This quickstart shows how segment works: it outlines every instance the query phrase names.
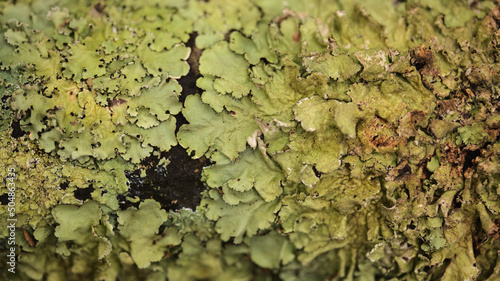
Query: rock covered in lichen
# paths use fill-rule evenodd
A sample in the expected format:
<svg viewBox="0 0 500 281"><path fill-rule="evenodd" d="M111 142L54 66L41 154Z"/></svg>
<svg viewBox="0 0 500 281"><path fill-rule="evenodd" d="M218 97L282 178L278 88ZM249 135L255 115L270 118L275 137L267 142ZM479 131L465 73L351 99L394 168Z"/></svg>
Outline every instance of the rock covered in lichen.
<svg viewBox="0 0 500 281"><path fill-rule="evenodd" d="M176 120L174 116L182 109L177 97L182 90L177 79L188 73L189 68L186 60L191 50L184 45L192 29L192 23L178 14L178 9L167 4L160 7L104 4L94 4L86 13L53 4L34 2L30 4L19 3L6 7L2 19L2 49L10 49L11 55L2 57L2 68L6 70L24 68L20 74L26 81L12 96L12 107L20 113L22 128L30 133L31 139L37 139L40 147L47 152L57 153L62 159L75 159L83 163L92 159L105 160L120 156L136 164L151 153L156 146L164 152L177 143L174 133ZM20 13L46 15L45 17L32 17L28 19L15 16Z"/></svg>
<svg viewBox="0 0 500 281"><path fill-rule="evenodd" d="M12 178L13 186L4 185L0 189L2 196L2 209L7 214L7 205L11 200L15 203L14 216L17 220L16 225L21 228L28 229L35 229L41 220L50 213L52 208L60 204L78 204L83 198L79 195L82 190L89 190L88 198L94 198L102 202L112 209L118 209L118 202L115 196L127 190L127 179L123 171L132 168L132 165L123 161L112 161L112 168L105 165L83 167L76 165L70 165L53 156L44 153L38 150L36 143L25 137L11 138L11 131L6 131L1 134L2 149L0 151L0 176L5 179ZM6 235L8 221L2 221L2 235ZM9 187L14 187L13 200L9 199Z"/></svg>
<svg viewBox="0 0 500 281"><path fill-rule="evenodd" d="M99 192L83 205L59 205L52 208L50 216L34 232L35 239L42 242L24 262L28 267L42 251L69 257L71 269L60 269L60 275L118 280L137 274L156 280L296 280L494 280L498 278L499 160L499 33L500 9L494 1L467 2L463 1L333 1L190 1L114 5L110 0L89 8L79 2L44 5L39 2L3 6L2 45L17 54L2 60L2 69L15 77L16 93L6 92L37 146L71 166L92 162L109 168L126 160L136 163L150 155L155 146L164 152L177 142L195 158L208 157L213 163L202 171L207 189L197 214L186 210L168 214L150 199L133 208L119 210L108 207ZM182 90L177 80L188 72L186 61L189 50L184 44L193 32L200 61L192 64L201 77L196 82L200 92L186 98L183 108L176 97ZM181 113L188 121L175 134L175 116ZM77 226L71 222L71 216L86 214ZM36 12L45 12L46 18L22 16ZM29 278L41 278L45 272L39 268ZM92 253L91 258L75 261L83 253ZM100 268L101 276L91 274L89 268ZM114 183L112 189L120 191L124 183ZM46 261L56 268L55 259ZM24 245L23 252L34 250Z"/></svg>
<svg viewBox="0 0 500 281"><path fill-rule="evenodd" d="M479 159L493 157L491 151L500 134L494 120L497 116L498 88L497 51L498 7L486 2L478 6L474 16L462 2L455 8L467 11L462 19L450 14L446 4L412 3L387 6L383 16L370 3L347 5L325 17L306 10L286 10L270 22L259 22L258 29L250 35L236 31L229 33L229 43L222 41L207 48L201 56L198 86L204 90L200 97L190 97L183 110L190 124L182 126L178 135L181 145L194 152L194 156L208 155L216 164L204 171L207 183L213 189L203 203L207 208L207 216L216 222L216 229L224 240L234 237L235 241L254 236L257 229L277 228L288 236L297 251L297 263L285 264L281 277L294 280L286 268L308 267L315 263L336 264L323 278L334 275L341 279L358 277L411 278L422 280L437 278L447 280L484 278L495 265L478 256L478 237L495 240L497 212L483 186L496 187L497 172L480 172ZM269 176L267 191L275 190L274 178L279 180L278 198L263 194L257 178L247 176L271 171L269 164L254 164L243 173L237 172L242 163L254 163L254 154L261 155L270 163L275 162L282 169L282 176ZM222 57L232 57L223 68L210 68ZM219 133L206 134L211 124L217 124ZM311 276L305 269L300 278L310 280ZM214 179L231 173L232 177L219 181ZM401 24L398 12L405 18L407 24ZM433 13L425 13L425 7L433 7ZM256 193L252 194L246 186L253 186ZM235 220L233 216L244 216L248 219ZM388 33L400 34L398 39ZM205 138L194 138L202 133ZM258 216L261 223L253 222ZM479 38L471 35L480 32Z"/></svg>

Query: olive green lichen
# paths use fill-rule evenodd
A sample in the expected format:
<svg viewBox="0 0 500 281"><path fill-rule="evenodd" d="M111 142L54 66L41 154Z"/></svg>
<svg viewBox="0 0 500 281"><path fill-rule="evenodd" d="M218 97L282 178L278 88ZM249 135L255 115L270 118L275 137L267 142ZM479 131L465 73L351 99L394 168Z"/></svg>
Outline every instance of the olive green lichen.
<svg viewBox="0 0 500 281"><path fill-rule="evenodd" d="M488 180L476 178L477 156L484 156L498 137L497 123L485 121L496 117L495 102L498 97L498 63L495 28L498 15L498 8L463 21L438 15L431 17L423 11L427 4L406 3L389 9L386 13L404 12L408 22L397 31L390 25L398 25L399 19L389 14L394 21L380 22L380 14L373 17L364 9L376 9L373 5L345 7L330 15L323 25L310 19L315 14L300 15L288 10L266 26L262 21L251 36L235 31L230 34L230 43L220 42L209 47L201 56L198 86L204 90L200 98L194 97L187 101L183 110L190 124L180 127L179 142L196 156L206 155L217 163L204 171L211 197L201 203L207 206L207 216L216 222L216 228L224 241L233 236L236 242L257 233L250 226L266 229L272 227L272 219L298 250L297 259L301 266L308 267L315 262L338 256L338 265L318 280L333 274L342 279L363 276L407 277L421 280L440 277L444 280L475 279L495 266L490 263L479 269L473 247L478 232L496 233L497 212L493 206L486 208L476 202L485 192L480 181L491 187L497 180L491 173ZM252 150L282 168L280 203L258 201L248 188L248 175L267 173L269 164L246 169L243 177L238 171ZM203 124L199 120L210 120L210 124L218 124L220 134L207 135L196 129ZM208 65L216 65L219 57L232 58L231 63L244 62L226 67L226 74ZM469 36L463 45L465 30L491 30L480 38ZM380 36L381 31L413 35L405 40ZM233 176L223 181L213 180L227 173L229 159ZM275 189L274 176L270 176L266 190ZM348 32L361 32L363 41L358 40ZM254 180L252 184L263 199L258 182ZM399 262L395 264L382 258L385 254ZM482 3L485 12L493 7L492 3ZM483 231L476 228L474 220L479 220ZM261 223L245 224L258 217ZM484 65L479 68L470 64L479 61ZM444 5L435 7L439 11L447 11ZM239 81L233 87L225 81ZM204 138L195 138L196 133L203 133ZM257 214L249 206L259 206ZM352 18L360 12L362 20ZM460 3L455 9L467 9ZM282 277L293 278L284 271ZM398 250L404 244L407 251ZM282 207L271 208L271 203Z"/></svg>
<svg viewBox="0 0 500 281"><path fill-rule="evenodd" d="M154 200L146 200L140 204L138 209L132 208L121 211L114 211L93 201L88 201L81 206L71 205L60 205L55 207L32 234L37 243L34 248L21 238L17 240L20 249L18 262L19 272L12 280L183 280L250 280L252 275L267 281L266 269L277 269L282 264L288 264L293 258L293 247L287 239L278 233L272 232L247 240L241 245L224 245L213 230L213 223L206 219L203 213L186 210L167 213ZM276 247L276 252L270 255L266 254L270 247Z"/></svg>
<svg viewBox="0 0 500 281"><path fill-rule="evenodd" d="M123 161L114 160L103 165L84 167L69 165L63 162L57 157L45 154L38 150L36 143L24 137L17 139L10 137L11 130L1 133L0 168L0 176L5 179L11 170L15 175L14 183L15 189L14 202L16 206L15 215L18 227L27 229L36 228L40 221L49 214L52 208L59 204L75 204L81 201L74 196L77 189L94 188L91 197L102 202L112 209L118 209L117 194L123 194L127 189L127 179L123 171L131 169L132 165ZM0 188L0 195L7 196L9 192L8 187L5 185ZM0 224L2 228L2 235L6 234L8 222L4 220ZM7 206L2 206L2 212L7 213Z"/></svg>
<svg viewBox="0 0 500 281"><path fill-rule="evenodd" d="M195 158L208 157L212 165L203 170L203 180L208 188L197 211L182 210L168 214L149 198L133 209L110 208L113 196L104 201L104 189L125 191L125 182L105 185L93 194L93 201L47 207L32 234L38 242L34 248L21 239L20 262L25 270L19 278L74 280L89 279L122 280L137 278L157 280L496 280L500 275L498 257L500 208L498 191L500 182L499 53L500 3L492 1L298 1L208 1L188 0L140 3L104 1L89 7L79 2L33 2L2 5L2 52L16 52L15 56L2 56L2 70L12 76L12 104L33 141L53 159L56 154L77 170L73 160L95 166L109 176L115 163L138 162L151 154L154 146L163 152L178 143ZM200 92L186 97L183 108L177 97L182 90L177 80L188 73L187 63L189 34L197 35L193 49L202 53L197 62L191 61ZM175 115L181 113L188 122L175 133ZM43 257L43 263L34 263L37 256Z"/></svg>
<svg viewBox="0 0 500 281"><path fill-rule="evenodd" d="M57 6L41 6L36 2L29 6L20 3L9 7L11 14L4 14L1 22L5 41L1 48L11 48L13 55L2 59L2 68L7 69L23 68L29 84L17 90L13 97L13 107L21 113L23 129L29 131L31 139L39 139L39 146L46 151L56 153L64 159L76 159L83 163L92 158L100 160L111 159L120 156L135 163L149 155L155 146L164 152L177 143L174 134L176 120L173 116L182 109L177 97L182 89L176 80L187 73L189 69L186 60L191 50L182 43L188 40L192 28L189 20L181 18L176 12L176 8L166 5L153 9L148 6L122 5L118 6L110 5L103 12L104 6L96 3L86 14L71 14L68 9ZM28 20L9 17L18 12L47 13L46 19Z"/></svg>

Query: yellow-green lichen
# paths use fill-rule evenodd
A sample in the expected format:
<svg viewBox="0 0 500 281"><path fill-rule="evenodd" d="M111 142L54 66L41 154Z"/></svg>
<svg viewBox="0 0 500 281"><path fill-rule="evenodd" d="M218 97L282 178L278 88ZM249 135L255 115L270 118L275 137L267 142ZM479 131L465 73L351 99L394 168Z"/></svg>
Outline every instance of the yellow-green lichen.
<svg viewBox="0 0 500 281"><path fill-rule="evenodd" d="M20 238L18 253L25 272L19 279L58 278L62 280L100 279L199 280L494 280L500 276L498 263L500 206L499 201L499 49L500 5L493 1L346 1L311 1L213 0L122 2L109 0L88 6L82 1L22 1L1 4L1 69L9 75L1 84L31 140L9 138L5 143L24 146L2 150L3 157L26 160L27 155L41 155L36 177L26 178L28 166L10 159L34 188L22 186L20 198L35 208L20 212L34 217L30 230L38 244L31 246ZM201 172L207 189L196 212L184 210L167 214L154 200L136 196L138 206L118 211L116 196L127 190L123 170L151 155L156 146L163 153L178 143L194 158L209 158L211 164ZM91 185L95 186L91 201L79 202L64 192ZM41 175L49 177L49 183L71 182L66 190L41 189ZM45 194L51 204L41 208L24 194ZM190 79L180 80L189 70L186 62L192 50ZM176 131L177 115L181 113L187 122ZM178 99L180 91L190 92L182 106ZM195 76L197 84L182 89ZM34 265L36 256L43 257L41 265Z"/></svg>

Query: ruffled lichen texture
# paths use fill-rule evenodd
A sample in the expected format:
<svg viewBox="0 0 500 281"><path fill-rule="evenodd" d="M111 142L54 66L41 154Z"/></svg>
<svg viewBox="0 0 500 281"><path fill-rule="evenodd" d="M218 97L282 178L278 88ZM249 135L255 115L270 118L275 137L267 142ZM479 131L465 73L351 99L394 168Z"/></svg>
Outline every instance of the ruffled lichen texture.
<svg viewBox="0 0 500 281"><path fill-rule="evenodd" d="M16 169L17 242L18 272L12 276L5 269L0 275L11 280L319 280L500 280L500 3L496 1L435 0L381 1L356 0L274 1L255 0L113 1L21 1L0 3L0 95L2 99L0 175L7 179L9 166ZM167 174L177 170L176 162L160 157L174 146L183 148L193 159L206 159L201 179L206 188L197 209L168 210L152 198L128 196L127 170L146 171L145 160L156 156ZM6 264L6 185L0 187L2 203L0 247L2 266ZM77 190L90 189L91 195L79 198ZM187 73L198 79L187 86ZM134 206L119 204L126 199Z"/></svg>

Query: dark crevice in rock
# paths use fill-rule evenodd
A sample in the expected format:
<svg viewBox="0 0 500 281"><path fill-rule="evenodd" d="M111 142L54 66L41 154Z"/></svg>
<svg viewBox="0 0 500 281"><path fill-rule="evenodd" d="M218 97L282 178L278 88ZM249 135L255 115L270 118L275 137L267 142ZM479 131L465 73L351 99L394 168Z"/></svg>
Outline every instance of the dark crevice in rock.
<svg viewBox="0 0 500 281"><path fill-rule="evenodd" d="M465 153L463 167L463 173L464 173L470 168L474 167L476 163L475 159L479 156L481 155L480 150L480 149L476 150L464 150L463 152Z"/></svg>
<svg viewBox="0 0 500 281"><path fill-rule="evenodd" d="M11 124L12 131L11 136L16 139L21 137L28 134L26 133L28 132L23 131L21 128L19 120L14 119Z"/></svg>
<svg viewBox="0 0 500 281"><path fill-rule="evenodd" d="M200 202L202 192L205 188L201 180L201 174L203 167L207 165L209 161L204 157L197 159L192 159L183 148L179 146L174 146L167 152L161 154L162 158L168 159L170 162L167 166L158 165L159 159L154 156L147 158L141 163L143 167L146 167L146 177L140 177L142 171L138 170L125 174L129 180L129 188L127 196L134 198L140 198L140 203L146 199L153 199L161 204L162 208L168 210L177 210L183 208L187 208L196 209ZM125 209L131 206L137 207L139 203L126 202L121 202L121 208Z"/></svg>
<svg viewBox="0 0 500 281"><path fill-rule="evenodd" d="M201 181L201 174L203 167L209 165L209 160L204 157L197 159L193 159L187 154L186 150L179 145L173 147L167 152L161 153L160 157L155 156L151 156L143 160L141 164L146 173L145 177L141 177L142 170L127 172L126 175L129 180L129 188L128 193L123 196L118 196L121 208L125 209L131 206L138 207L139 204L146 199L153 199L160 203L163 209L170 210L177 210L183 208L189 208L194 209L199 205L201 198L201 192L206 189ZM182 87L182 91L179 97L179 101L184 103L188 95L201 94L202 90L196 86L196 80L201 76L199 70L199 57L203 51L196 47L195 41L197 34L193 33L188 41L185 45L191 48L191 53L187 61L190 66L190 72L185 76L181 77L178 81ZM176 134L182 125L189 123L181 113L179 114L175 115L176 121ZM133 203L126 200L126 196L134 198L140 198L139 202ZM162 157L171 162L167 165L158 165Z"/></svg>
<svg viewBox="0 0 500 281"><path fill-rule="evenodd" d="M190 69L187 75L180 78L178 81L182 88L182 91L179 97L179 101L184 104L185 100L188 95L201 94L202 90L196 85L196 80L201 77L199 70L199 59L201 55L202 51L196 47L195 40L198 33L193 33L188 41L185 45L191 48L191 53L187 60L190 67ZM182 125L189 123L182 114L182 112L175 116L177 121L176 126L176 134Z"/></svg>
<svg viewBox="0 0 500 281"><path fill-rule="evenodd" d="M180 97L179 95L179 100L183 103L188 95L191 95L203 92L196 84L196 80L201 77L199 70L199 59L201 55L202 51L196 47L195 41L197 34L193 33L190 38L186 44L187 47L191 48L191 52L189 57L188 57L187 61L190 67L188 74L182 77L178 81L182 87L182 91Z"/></svg>
<svg viewBox="0 0 500 281"><path fill-rule="evenodd" d="M94 187L92 186L85 188L80 188L75 190L74 193L74 197L77 199L84 201L90 199L91 199L91 194L94 190Z"/></svg>
<svg viewBox="0 0 500 281"><path fill-rule="evenodd" d="M7 205L9 202L8 198L8 194L3 194L1 195L0 196L0 205Z"/></svg>
<svg viewBox="0 0 500 281"><path fill-rule="evenodd" d="M69 184L68 182L64 182L60 184L60 188L63 190L66 190L68 188Z"/></svg>

